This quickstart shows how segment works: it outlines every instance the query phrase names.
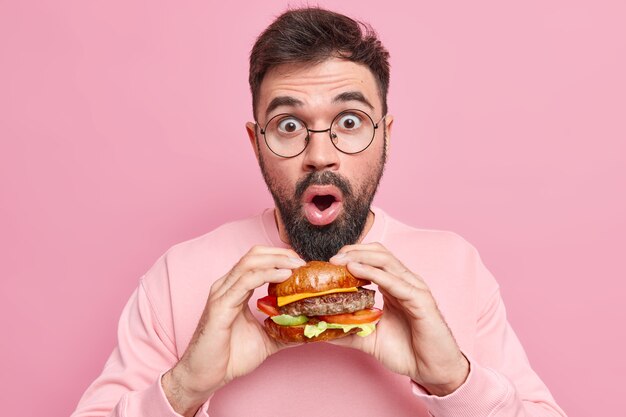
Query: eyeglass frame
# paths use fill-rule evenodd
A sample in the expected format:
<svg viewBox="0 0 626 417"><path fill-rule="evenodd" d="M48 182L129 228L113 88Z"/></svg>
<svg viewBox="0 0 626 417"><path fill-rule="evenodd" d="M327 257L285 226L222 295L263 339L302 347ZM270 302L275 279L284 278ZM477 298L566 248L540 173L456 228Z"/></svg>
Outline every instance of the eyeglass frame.
<svg viewBox="0 0 626 417"><path fill-rule="evenodd" d="M310 129L305 121L298 117L290 113L281 113L274 116L269 119L263 129L260 125L259 122L255 120L255 124L259 129L261 134L263 134L266 145L271 152L280 157L288 159L296 157L304 152L310 142L310 133L320 133L329 132L329 138L335 149L345 154L352 155L360 153L369 148L373 141L376 135L376 131L379 127L379 125L385 118L387 114L383 115L375 124L372 118L366 111L358 109L346 109L338 113L331 121L329 128L321 130L316 130ZM337 146L334 141L333 134L331 130L334 123L341 115L354 111L365 114L371 122L374 128L373 129L372 137L366 146L361 150L354 152L346 152L339 148ZM289 156L281 155L274 151L267 141L266 130L272 120L280 116L290 116L302 122L307 132L305 139L305 145L303 149L295 155Z"/></svg>

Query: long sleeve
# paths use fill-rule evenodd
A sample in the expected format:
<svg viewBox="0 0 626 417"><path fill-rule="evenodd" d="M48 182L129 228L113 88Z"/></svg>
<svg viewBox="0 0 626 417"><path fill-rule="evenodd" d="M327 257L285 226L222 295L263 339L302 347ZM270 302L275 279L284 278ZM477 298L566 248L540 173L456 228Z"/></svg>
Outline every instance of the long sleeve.
<svg viewBox="0 0 626 417"><path fill-rule="evenodd" d="M407 416L426 416L428 411L436 417L564 417L545 386L530 367L520 343L508 324L497 283L481 262L477 252L457 235L447 232L413 229L387 218L383 212L376 208L376 220L367 242L380 241L410 263L410 267L426 277L440 307L471 364L469 379L450 396L439 398L420 391L416 384L412 392L406 384L406 377L389 372L372 357L353 351L322 343L286 349L271 357L253 372L222 387L197 413L197 417L208 417L209 403L212 416L254 415L259 416L294 415L305 416L333 414L375 416L382 415ZM119 323L118 343L100 375L85 392L73 417L179 417L171 408L161 388L160 376L176 363L191 339L204 308L212 283L226 272L253 246L259 244L280 245L280 240L275 227L274 211L267 210L263 216L226 224L208 234L171 247L145 275L124 309ZM285 397L284 392L295 386L310 386L315 395ZM345 401L346 387L361 394ZM254 303L265 288L250 299L251 312L255 315ZM273 230L272 240L268 242L267 230Z"/></svg>
<svg viewBox="0 0 626 417"><path fill-rule="evenodd" d="M423 400L432 416L441 417L565 417L565 413L558 406L546 386L532 369L520 342L507 320L505 307L497 285L481 309L476 325L476 337L472 356L467 355L470 362L470 373L465 383L454 392L444 397L430 396L416 384L412 384L413 393ZM496 282L477 256L478 273L489 282Z"/></svg>
<svg viewBox="0 0 626 417"><path fill-rule="evenodd" d="M181 417L172 408L167 400L160 383L162 374L172 367L178 360L174 343L156 314L151 303L142 278L138 288L132 295L122 313L118 327L118 344L107 361L101 374L88 388L81 399L72 417L131 417L140 416L163 417ZM207 403L198 411L197 416L207 417Z"/></svg>

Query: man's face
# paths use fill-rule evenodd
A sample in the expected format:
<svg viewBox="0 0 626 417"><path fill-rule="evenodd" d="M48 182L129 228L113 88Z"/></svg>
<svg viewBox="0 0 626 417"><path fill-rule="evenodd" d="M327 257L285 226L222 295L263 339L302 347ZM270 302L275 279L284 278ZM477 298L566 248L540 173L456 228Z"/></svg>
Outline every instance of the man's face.
<svg viewBox="0 0 626 417"><path fill-rule="evenodd" d="M358 154L344 154L334 147L328 133L311 133L308 145L302 153L292 158L284 158L274 154L267 146L260 130L275 114L290 113L305 122L311 130L327 130L336 114L348 109L357 109L369 114L376 124L382 117L382 105L374 76L367 67L349 61L333 58L316 65L289 64L275 67L267 73L261 84L256 116L260 126L248 122L247 130L257 155L263 176L276 204L280 232L287 237L294 250L307 260L328 260L344 245L357 243L368 220L370 206L382 174L386 157L385 131L389 135L392 119L388 115L375 131L374 140L368 148Z"/></svg>

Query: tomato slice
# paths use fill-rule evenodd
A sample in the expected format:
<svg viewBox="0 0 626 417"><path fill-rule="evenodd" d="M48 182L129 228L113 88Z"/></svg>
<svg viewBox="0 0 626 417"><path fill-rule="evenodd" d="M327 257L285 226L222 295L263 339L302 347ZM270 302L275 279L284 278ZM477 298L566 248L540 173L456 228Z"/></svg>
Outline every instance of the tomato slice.
<svg viewBox="0 0 626 417"><path fill-rule="evenodd" d="M375 308L369 308L350 313L333 315L317 316L318 320L324 321L328 323L343 324L360 324L369 323L375 321L381 317L383 313L381 309Z"/></svg>
<svg viewBox="0 0 626 417"><path fill-rule="evenodd" d="M269 295L264 297L257 300L257 308L261 311L270 316L280 315L280 312L278 311L277 298L278 297Z"/></svg>

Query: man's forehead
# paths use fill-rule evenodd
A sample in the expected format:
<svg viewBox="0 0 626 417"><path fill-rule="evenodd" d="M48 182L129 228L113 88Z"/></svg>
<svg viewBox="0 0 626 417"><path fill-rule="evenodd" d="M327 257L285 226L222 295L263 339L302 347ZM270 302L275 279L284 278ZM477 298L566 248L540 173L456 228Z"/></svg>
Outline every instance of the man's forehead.
<svg viewBox="0 0 626 417"><path fill-rule="evenodd" d="M269 70L261 83L259 102L259 110L263 113L271 110L269 106L276 107L276 99L282 104L295 106L309 104L311 100L321 100L329 104L350 99L361 101L369 107L379 106L378 87L373 74L369 68L364 65L337 58L332 58L317 64L307 64L303 63L279 65Z"/></svg>

